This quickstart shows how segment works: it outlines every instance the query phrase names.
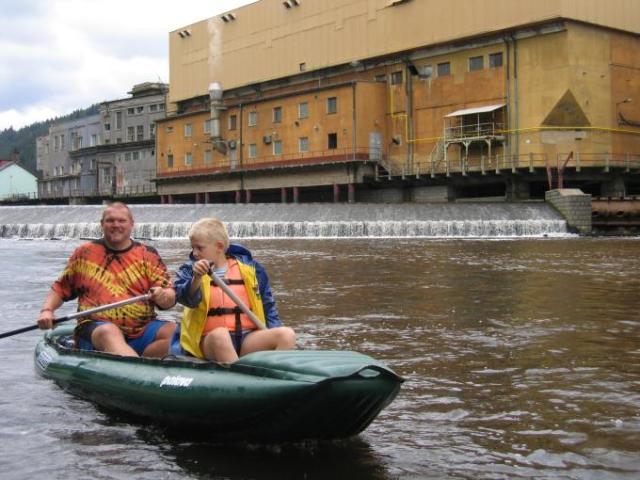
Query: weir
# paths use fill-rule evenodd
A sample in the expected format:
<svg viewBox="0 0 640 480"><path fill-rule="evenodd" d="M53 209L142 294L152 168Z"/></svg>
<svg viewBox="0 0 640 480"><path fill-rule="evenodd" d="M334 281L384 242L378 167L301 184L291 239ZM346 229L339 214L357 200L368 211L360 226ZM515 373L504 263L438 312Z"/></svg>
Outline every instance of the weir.
<svg viewBox="0 0 640 480"><path fill-rule="evenodd" d="M134 237L147 239L186 238L191 224L201 218L215 217L225 222L232 238L264 238L407 237L523 237L568 236L566 221L550 205L529 203L393 204L319 204L230 204L130 205L135 219ZM89 238L101 236L99 218L104 207L100 205L77 206L26 206L0 207L0 238Z"/></svg>

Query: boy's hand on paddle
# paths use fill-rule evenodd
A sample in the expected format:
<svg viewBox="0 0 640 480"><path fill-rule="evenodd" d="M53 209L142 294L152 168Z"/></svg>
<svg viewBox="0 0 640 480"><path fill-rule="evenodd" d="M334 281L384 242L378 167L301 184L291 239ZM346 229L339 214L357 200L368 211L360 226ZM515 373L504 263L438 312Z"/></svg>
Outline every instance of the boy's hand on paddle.
<svg viewBox="0 0 640 480"><path fill-rule="evenodd" d="M210 264L208 260L203 259L196 261L193 265L193 271L194 277L201 277L205 274L209 273L210 269Z"/></svg>

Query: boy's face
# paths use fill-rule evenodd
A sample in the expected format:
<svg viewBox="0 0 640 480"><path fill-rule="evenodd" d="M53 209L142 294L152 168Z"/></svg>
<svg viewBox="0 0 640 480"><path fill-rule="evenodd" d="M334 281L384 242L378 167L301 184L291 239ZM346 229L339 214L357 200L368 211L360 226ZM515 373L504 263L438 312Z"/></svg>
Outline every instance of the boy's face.
<svg viewBox="0 0 640 480"><path fill-rule="evenodd" d="M214 261L223 251L223 246L222 242L218 241L213 242L209 240L199 237L192 237L191 242L193 256L198 260L207 259L205 260Z"/></svg>

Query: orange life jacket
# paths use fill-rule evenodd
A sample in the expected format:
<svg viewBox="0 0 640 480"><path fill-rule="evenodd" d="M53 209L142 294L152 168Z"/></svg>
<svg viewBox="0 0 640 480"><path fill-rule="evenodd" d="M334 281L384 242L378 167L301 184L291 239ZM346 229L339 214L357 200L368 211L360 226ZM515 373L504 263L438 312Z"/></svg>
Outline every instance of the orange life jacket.
<svg viewBox="0 0 640 480"><path fill-rule="evenodd" d="M203 336L215 328L221 327L225 327L230 331L255 330L256 326L248 317L222 289L213 283L210 284L210 291L209 310L207 314L207 318L203 328ZM250 303L246 288L242 279L238 263L234 258L227 258L228 271L222 280L228 285L233 292L245 305L249 306Z"/></svg>

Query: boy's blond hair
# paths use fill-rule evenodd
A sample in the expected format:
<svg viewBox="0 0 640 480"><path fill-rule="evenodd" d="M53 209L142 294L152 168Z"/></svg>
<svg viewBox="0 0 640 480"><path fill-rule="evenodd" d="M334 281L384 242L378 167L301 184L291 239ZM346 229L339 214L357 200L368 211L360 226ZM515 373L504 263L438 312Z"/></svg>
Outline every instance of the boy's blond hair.
<svg viewBox="0 0 640 480"><path fill-rule="evenodd" d="M211 242L222 241L224 245L225 251L229 245L229 238L227 230L223 223L219 220L214 218L204 218L194 223L191 227L188 235L190 240L196 238Z"/></svg>

